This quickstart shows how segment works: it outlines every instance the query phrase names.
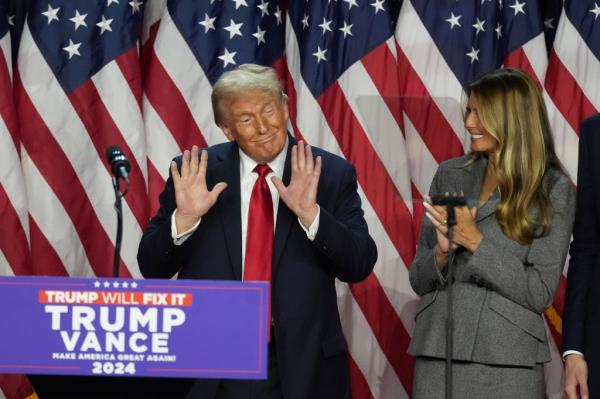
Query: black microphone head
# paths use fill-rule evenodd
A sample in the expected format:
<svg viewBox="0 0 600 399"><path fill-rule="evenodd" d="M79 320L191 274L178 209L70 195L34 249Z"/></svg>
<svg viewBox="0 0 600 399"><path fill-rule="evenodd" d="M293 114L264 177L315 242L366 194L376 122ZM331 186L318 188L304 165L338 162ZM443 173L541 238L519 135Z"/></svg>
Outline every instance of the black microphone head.
<svg viewBox="0 0 600 399"><path fill-rule="evenodd" d="M117 146L112 145L106 151L106 156L109 163L111 167L112 172L115 176L119 176L123 177L123 169L128 173L131 169L131 165L121 149Z"/></svg>

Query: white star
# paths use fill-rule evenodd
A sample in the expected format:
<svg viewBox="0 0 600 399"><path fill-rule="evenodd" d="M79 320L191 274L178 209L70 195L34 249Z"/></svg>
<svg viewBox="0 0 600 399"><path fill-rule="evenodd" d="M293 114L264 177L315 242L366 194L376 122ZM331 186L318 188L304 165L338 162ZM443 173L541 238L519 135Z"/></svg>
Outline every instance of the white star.
<svg viewBox="0 0 600 399"><path fill-rule="evenodd" d="M103 14L102 17L102 21L96 24L100 29L101 27L101 35L107 30L112 32L112 29L110 25L112 23L113 19L109 19L107 20Z"/></svg>
<svg viewBox="0 0 600 399"><path fill-rule="evenodd" d="M518 0L515 0L515 4L509 7L514 9L514 13L515 17L518 13L522 13L525 14L525 12L523 9L523 8L526 4L526 2L521 3L520 4Z"/></svg>
<svg viewBox="0 0 600 399"><path fill-rule="evenodd" d="M127 281L125 281L121 284L123 288L128 288L129 285Z"/></svg>
<svg viewBox="0 0 600 399"><path fill-rule="evenodd" d="M41 13L48 18L48 24L49 24L54 20L59 21L57 14L60 9L60 8L53 9L51 5L49 3L48 6L48 11Z"/></svg>
<svg viewBox="0 0 600 399"><path fill-rule="evenodd" d="M311 54L317 57L317 61L319 64L321 60L326 61L327 61L325 54L328 50L327 49L321 50L320 47L319 45L316 53Z"/></svg>
<svg viewBox="0 0 600 399"><path fill-rule="evenodd" d="M383 6L383 3L386 1L384 0L375 0L375 2L369 4L375 8L375 14L377 14L380 10L384 12L385 12L385 10Z"/></svg>
<svg viewBox="0 0 600 399"><path fill-rule="evenodd" d="M353 36L351 29L353 26L353 24L348 25L345 20L344 22L344 26L341 28L338 29L343 32L344 36L345 39L347 35Z"/></svg>
<svg viewBox="0 0 600 399"><path fill-rule="evenodd" d="M87 23L85 21L87 14L85 14L81 15L77 9L76 12L75 16L69 19L71 21L75 24L75 26L74 30L77 30L80 26L84 26L87 27Z"/></svg>
<svg viewBox="0 0 600 399"><path fill-rule="evenodd" d="M269 15L268 8L268 6L269 2L265 2L264 0L261 0L261 4L257 5L257 9L258 7L261 11L261 16L264 17L265 15Z"/></svg>
<svg viewBox="0 0 600 399"><path fill-rule="evenodd" d="M225 30L229 32L230 34L230 39L231 39L236 35L242 36L240 29L243 24L243 23L236 24L233 20L234 19L230 19L230 24L228 27L222 28Z"/></svg>
<svg viewBox="0 0 600 399"><path fill-rule="evenodd" d="M81 45L81 43L73 43L73 42L70 38L69 42L69 46L63 47L63 50L69 53L69 59L71 59L73 55L77 55L80 56L79 50L78 50Z"/></svg>
<svg viewBox="0 0 600 399"><path fill-rule="evenodd" d="M113 281L113 286L114 288L118 288L119 286L119 282L115 281L114 283Z"/></svg>
<svg viewBox="0 0 600 399"><path fill-rule="evenodd" d="M554 18L548 18L550 17L544 19L546 20L544 22L545 30L554 29L555 27L553 24L553 22Z"/></svg>
<svg viewBox="0 0 600 399"><path fill-rule="evenodd" d="M266 42L264 38L266 31L267 30L261 30L260 26L258 24L257 29L257 31L251 35L257 39L257 45L260 45L261 41L262 43L266 43Z"/></svg>
<svg viewBox="0 0 600 399"><path fill-rule="evenodd" d="M142 1L134 0L128 3L132 8L132 14L135 14L136 12L140 12L141 8L139 7L141 6L143 2Z"/></svg>
<svg viewBox="0 0 600 399"><path fill-rule="evenodd" d="M15 26L14 19L15 19L15 15L9 15L7 19L9 20L7 21L10 26Z"/></svg>
<svg viewBox="0 0 600 399"><path fill-rule="evenodd" d="M278 5L276 8L276 12L274 14L275 18L276 16L277 23L278 25L282 23L282 13Z"/></svg>
<svg viewBox="0 0 600 399"><path fill-rule="evenodd" d="M113 3L119 4L119 0L107 0L107 7L111 5Z"/></svg>
<svg viewBox="0 0 600 399"><path fill-rule="evenodd" d="M131 288L137 288L138 286L138 285L135 281L131 283Z"/></svg>
<svg viewBox="0 0 600 399"><path fill-rule="evenodd" d="M203 33L207 33L210 30L216 30L214 24L215 19L216 21L216 17L210 18L206 12L205 15L205 19L197 24L204 26L205 32Z"/></svg>
<svg viewBox="0 0 600 399"><path fill-rule="evenodd" d="M497 28L496 26L495 31L497 33L497 37L499 40L502 35L502 25L498 23Z"/></svg>
<svg viewBox="0 0 600 399"><path fill-rule="evenodd" d="M470 58L471 58L471 65L474 61L478 60L477 61L479 60L478 55L479 51L480 51L479 49L475 50L473 46L471 52L465 54Z"/></svg>
<svg viewBox="0 0 600 399"><path fill-rule="evenodd" d="M451 11L451 15L450 18L446 19L445 21L449 22L451 26L451 30L456 26L461 27L461 25L459 21L462 16L462 15L455 16Z"/></svg>
<svg viewBox="0 0 600 399"><path fill-rule="evenodd" d="M332 22L332 20L327 21L325 17L323 18L323 22L324 23L317 25L323 29L323 36L326 32L327 31L332 32L332 30L330 26Z"/></svg>
<svg viewBox="0 0 600 399"><path fill-rule="evenodd" d="M359 6L356 1L358 0L343 0L343 1L348 3L349 5L349 11L352 7L353 6L357 6L357 7Z"/></svg>
<svg viewBox="0 0 600 399"><path fill-rule="evenodd" d="M476 35L477 35L481 32L485 32L485 30L483 26L484 25L486 21L484 20L482 21L481 22L477 16L477 20L476 23L472 25L476 30Z"/></svg>
<svg viewBox="0 0 600 399"><path fill-rule="evenodd" d="M305 29L309 27L309 23L308 22L309 16L306 14L304 14L304 18L302 20L303 29Z"/></svg>
<svg viewBox="0 0 600 399"><path fill-rule="evenodd" d="M106 288L110 287L110 283L107 281L106 280L103 284L104 287Z"/></svg>
<svg viewBox="0 0 600 399"><path fill-rule="evenodd" d="M248 7L246 0L232 0L236 5L236 11L241 5Z"/></svg>
<svg viewBox="0 0 600 399"><path fill-rule="evenodd" d="M594 20L595 19L596 21L600 15L600 6L599 6L596 1L594 4L595 8L588 11L590 12L594 14L595 14Z"/></svg>
<svg viewBox="0 0 600 399"><path fill-rule="evenodd" d="M228 64L231 64L236 65L236 63L234 60L234 56L235 56L237 52L232 52L230 53L225 47L225 50L223 54L217 57L221 59L224 63L223 67L226 68Z"/></svg>
<svg viewBox="0 0 600 399"><path fill-rule="evenodd" d="M98 288L101 285L99 281L95 281L94 283L94 287Z"/></svg>

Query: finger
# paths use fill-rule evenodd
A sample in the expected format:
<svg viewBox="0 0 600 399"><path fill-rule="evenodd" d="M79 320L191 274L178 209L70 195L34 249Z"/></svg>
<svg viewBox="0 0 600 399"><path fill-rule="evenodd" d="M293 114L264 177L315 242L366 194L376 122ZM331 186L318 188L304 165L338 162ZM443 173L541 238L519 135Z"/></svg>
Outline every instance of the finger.
<svg viewBox="0 0 600 399"><path fill-rule="evenodd" d="M475 206L471 208L470 207L470 212L474 220L475 218L476 220L477 212L478 210L476 206Z"/></svg>
<svg viewBox="0 0 600 399"><path fill-rule="evenodd" d="M294 145L292 148L291 153L291 165L292 171L297 171L298 169L298 154L297 156L298 150L298 145Z"/></svg>
<svg viewBox="0 0 600 399"><path fill-rule="evenodd" d="M587 382L586 380L580 380L579 383L580 392L581 396L582 399L589 399L589 392Z"/></svg>
<svg viewBox="0 0 600 399"><path fill-rule="evenodd" d="M435 217L438 221L443 221L447 219L445 208L440 206L434 206L426 202L423 202L423 205L428 212Z"/></svg>
<svg viewBox="0 0 600 399"><path fill-rule="evenodd" d="M568 399L577 399L576 390L575 385L566 385L565 388L565 394L567 395Z"/></svg>
<svg viewBox="0 0 600 399"><path fill-rule="evenodd" d="M170 170L174 185L177 186L179 183L180 179L180 175L178 170L177 165L175 161L172 161L170 165Z"/></svg>
<svg viewBox="0 0 600 399"><path fill-rule="evenodd" d="M447 234L447 228L445 224L443 224L432 216L430 213L426 212L425 213L426 217L429 219L436 229L445 235Z"/></svg>
<svg viewBox="0 0 600 399"><path fill-rule="evenodd" d="M310 145L306 144L305 147L305 155L306 169L309 171L313 171L314 167L314 159L312 153L312 149Z"/></svg>
<svg viewBox="0 0 600 399"><path fill-rule="evenodd" d="M306 165L305 146L304 142L299 140L298 145L298 167L300 170L304 170Z"/></svg>
<svg viewBox="0 0 600 399"><path fill-rule="evenodd" d="M187 177L189 173L190 154L190 150L185 150L183 154L182 162L181 167L181 171L180 173L182 177Z"/></svg>
<svg viewBox="0 0 600 399"><path fill-rule="evenodd" d="M428 195L424 195L424 201L428 203L428 204L432 204L432 201L430 196Z"/></svg>
<svg viewBox="0 0 600 399"><path fill-rule="evenodd" d="M213 199L215 202L219 196L227 187L227 183L223 182L218 182L213 188L211 192Z"/></svg>
<svg viewBox="0 0 600 399"><path fill-rule="evenodd" d="M200 157L200 161L198 171L198 175L199 177L201 182L205 182L206 173L208 160L208 153L206 150L202 150Z"/></svg>
<svg viewBox="0 0 600 399"><path fill-rule="evenodd" d="M196 145L192 146L190 164L190 173L191 175L195 175L198 171L199 167L198 162L199 155L198 157L198 148Z"/></svg>
<svg viewBox="0 0 600 399"><path fill-rule="evenodd" d="M317 156L316 159L313 172L313 178L317 180L318 183L318 179L319 180L322 168L322 158L321 156Z"/></svg>
<svg viewBox="0 0 600 399"><path fill-rule="evenodd" d="M271 178L271 180L278 192L281 198L284 194L287 189L286 187L280 178L275 175L274 174Z"/></svg>

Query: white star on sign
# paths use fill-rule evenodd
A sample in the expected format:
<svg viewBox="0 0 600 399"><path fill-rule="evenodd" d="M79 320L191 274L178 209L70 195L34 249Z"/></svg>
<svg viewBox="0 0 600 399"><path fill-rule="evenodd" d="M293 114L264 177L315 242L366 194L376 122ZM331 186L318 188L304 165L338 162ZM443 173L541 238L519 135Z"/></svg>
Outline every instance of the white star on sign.
<svg viewBox="0 0 600 399"><path fill-rule="evenodd" d="M49 3L48 6L48 11L41 13L48 18L48 24L49 24L54 20L59 21L57 14L60 9L60 8L53 9Z"/></svg>
<svg viewBox="0 0 600 399"><path fill-rule="evenodd" d="M369 4L375 8L375 14L376 14L380 11L386 12L385 11L383 4L385 1L386 0L375 0L375 2Z"/></svg>
<svg viewBox="0 0 600 399"><path fill-rule="evenodd" d="M77 9L76 12L75 16L69 19L70 21L74 22L75 26L74 30L76 30L81 26L86 26L87 28L87 24L85 21L87 14L85 14L81 15Z"/></svg>
<svg viewBox="0 0 600 399"><path fill-rule="evenodd" d="M332 30L330 26L332 22L332 20L327 21L325 17L323 18L323 22L324 23L317 25L323 29L323 36L326 32L327 31L332 32Z"/></svg>
<svg viewBox="0 0 600 399"><path fill-rule="evenodd" d="M99 281L95 281L94 283L94 287L98 288L101 285Z"/></svg>
<svg viewBox="0 0 600 399"><path fill-rule="evenodd" d="M257 31L251 35L257 39L257 45L260 45L261 41L262 43L266 43L266 42L264 38L266 31L267 30L261 30L260 26L257 26Z"/></svg>
<svg viewBox="0 0 600 399"><path fill-rule="evenodd" d="M132 8L132 14L135 14L136 12L140 12L140 6L141 6L143 2L136 0L134 0L128 3Z"/></svg>
<svg viewBox="0 0 600 399"><path fill-rule="evenodd" d="M446 19L445 21L449 22L451 26L450 25L451 30L456 26L461 27L461 25L459 21L462 16L462 15L455 16L451 11L451 15L450 18Z"/></svg>
<svg viewBox="0 0 600 399"><path fill-rule="evenodd" d="M471 58L471 65L474 61L478 60L477 61L479 60L478 55L479 51L480 51L479 49L475 50L473 46L471 52L465 54L470 58Z"/></svg>
<svg viewBox="0 0 600 399"><path fill-rule="evenodd" d="M351 29L353 26L353 24L348 25L345 20L344 22L344 26L341 28L338 29L343 32L344 36L345 39L347 35L353 36Z"/></svg>
<svg viewBox="0 0 600 399"><path fill-rule="evenodd" d="M261 4L257 5L257 9L258 7L261 11L261 17L264 17L265 15L269 15L268 6L269 3L264 1L265 0L261 0Z"/></svg>
<svg viewBox="0 0 600 399"><path fill-rule="evenodd" d="M233 20L234 19L230 19L230 24L229 26L224 28L224 30L228 31L230 35L230 39L231 39L236 35L238 35L242 37L242 34L240 29L243 24L243 23L236 24Z"/></svg>
<svg viewBox="0 0 600 399"><path fill-rule="evenodd" d="M218 57L218 58L224 62L224 66L222 67L226 68L228 64L232 64L235 65L236 63L234 60L234 56L235 56L237 52L230 52L225 47L224 53Z"/></svg>
<svg viewBox="0 0 600 399"><path fill-rule="evenodd" d="M106 280L103 284L103 286L107 288L110 287L110 283L107 281Z"/></svg>
<svg viewBox="0 0 600 399"><path fill-rule="evenodd" d="M594 20L598 19L598 18L600 15L600 6L599 6L596 1L594 4L595 8L588 11L590 12L594 14L595 14Z"/></svg>
<svg viewBox="0 0 600 399"><path fill-rule="evenodd" d="M63 47L63 50L69 53L69 59L71 59L73 55L77 55L80 56L79 50L78 50L81 45L81 43L73 43L73 42L70 38L69 42L69 46Z"/></svg>
<svg viewBox="0 0 600 399"><path fill-rule="evenodd" d="M138 285L135 281L131 283L131 287L133 288L137 288Z"/></svg>
<svg viewBox="0 0 600 399"><path fill-rule="evenodd" d="M112 32L112 29L110 25L112 23L113 19L109 19L107 20L103 14L102 17L102 21L96 24L101 30L100 34L102 35L107 30Z"/></svg>
<svg viewBox="0 0 600 399"><path fill-rule="evenodd" d="M113 286L114 288L118 288L119 286L119 282L115 282L117 281L113 282Z"/></svg>
<svg viewBox="0 0 600 399"><path fill-rule="evenodd" d="M126 281L121 284L123 288L128 288L129 285L127 281Z"/></svg>
<svg viewBox="0 0 600 399"><path fill-rule="evenodd" d="M525 14L525 12L523 9L523 8L526 4L526 2L521 3L520 4L518 0L515 0L515 4L509 7L514 9L514 13L515 17L518 13L522 13Z"/></svg>
<svg viewBox="0 0 600 399"><path fill-rule="evenodd" d="M477 16L477 20L476 23L472 25L476 30L476 35L477 35L481 32L485 32L485 30L483 26L484 25L486 21L484 20L482 21L481 22Z"/></svg>
<svg viewBox="0 0 600 399"><path fill-rule="evenodd" d="M210 18L206 12L205 15L205 19L202 21L197 24L199 24L203 26L205 30L204 33L206 33L210 30L216 30L214 24L215 19L216 21L216 17Z"/></svg>
<svg viewBox="0 0 600 399"><path fill-rule="evenodd" d="M325 54L327 51L327 49L321 50L320 47L319 45L316 53L311 54L317 57L317 61L319 64L321 60L326 61L327 61Z"/></svg>

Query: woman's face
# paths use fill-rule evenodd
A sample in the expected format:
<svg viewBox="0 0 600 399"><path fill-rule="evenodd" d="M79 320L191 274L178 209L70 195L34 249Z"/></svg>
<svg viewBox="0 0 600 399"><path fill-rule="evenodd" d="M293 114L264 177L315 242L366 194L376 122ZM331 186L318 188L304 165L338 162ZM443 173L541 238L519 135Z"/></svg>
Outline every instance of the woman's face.
<svg viewBox="0 0 600 399"><path fill-rule="evenodd" d="M490 154L496 150L498 146L498 142L496 140L482 125L479 119L477 101L472 93L469 97L464 124L471 137L471 151Z"/></svg>

